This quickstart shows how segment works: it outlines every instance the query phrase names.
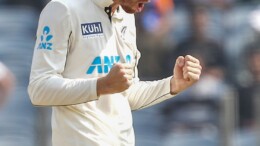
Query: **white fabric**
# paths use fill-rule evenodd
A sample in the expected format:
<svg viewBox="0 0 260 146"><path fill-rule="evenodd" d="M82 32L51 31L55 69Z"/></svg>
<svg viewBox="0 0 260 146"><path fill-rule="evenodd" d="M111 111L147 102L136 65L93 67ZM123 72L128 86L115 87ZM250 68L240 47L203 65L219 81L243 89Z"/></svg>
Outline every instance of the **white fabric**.
<svg viewBox="0 0 260 146"><path fill-rule="evenodd" d="M131 110L136 110L150 106L172 97L170 94L170 78L158 81L150 82L143 82L139 81L136 67L140 58L140 54L136 47L136 35L134 15L125 13L121 8L114 15L111 22L104 10L107 0L86 0L52 0L45 8L42 12L40 17L34 54L29 87L28 90L31 100L34 105L45 106L53 106L52 122L53 138L53 146L134 146L134 133L132 125L132 119ZM111 67L111 64L117 61L124 63L130 63L135 65L135 83L126 91L122 93L107 95L98 97L96 93L96 86L97 78L105 76ZM94 34L90 34L93 29L86 28L94 25ZM102 31L99 26L101 23ZM98 64L99 60L102 64Z"/></svg>

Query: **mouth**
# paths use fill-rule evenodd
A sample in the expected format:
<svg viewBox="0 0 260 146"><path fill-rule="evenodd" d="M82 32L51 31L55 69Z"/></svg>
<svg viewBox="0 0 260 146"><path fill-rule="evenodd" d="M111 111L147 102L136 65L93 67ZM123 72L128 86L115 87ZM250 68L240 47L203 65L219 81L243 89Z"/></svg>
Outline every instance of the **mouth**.
<svg viewBox="0 0 260 146"><path fill-rule="evenodd" d="M142 11L144 7L144 3L139 3L138 6L137 11L140 12Z"/></svg>

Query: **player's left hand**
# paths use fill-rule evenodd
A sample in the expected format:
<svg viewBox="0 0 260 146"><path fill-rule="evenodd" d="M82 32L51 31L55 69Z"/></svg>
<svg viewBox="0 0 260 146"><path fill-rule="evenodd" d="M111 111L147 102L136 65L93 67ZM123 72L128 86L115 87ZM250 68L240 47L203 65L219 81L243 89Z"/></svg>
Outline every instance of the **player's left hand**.
<svg viewBox="0 0 260 146"><path fill-rule="evenodd" d="M176 61L173 71L173 77L171 80L171 93L172 95L177 94L191 86L199 80L201 73L202 68L199 60L190 55L188 55L184 57L183 56L179 56Z"/></svg>

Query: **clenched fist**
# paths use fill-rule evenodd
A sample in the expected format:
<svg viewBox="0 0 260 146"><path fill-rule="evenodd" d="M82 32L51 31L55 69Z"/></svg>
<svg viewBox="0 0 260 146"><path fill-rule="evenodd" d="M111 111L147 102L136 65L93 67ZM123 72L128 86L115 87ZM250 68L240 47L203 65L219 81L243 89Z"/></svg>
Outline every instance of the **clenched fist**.
<svg viewBox="0 0 260 146"><path fill-rule="evenodd" d="M202 68L200 64L199 60L189 55L188 55L184 57L183 56L179 56L176 61L173 72L174 75L172 79L171 80L171 94L177 94L182 91L186 89L192 85L199 80L201 73Z"/></svg>
<svg viewBox="0 0 260 146"><path fill-rule="evenodd" d="M109 73L104 77L98 79L97 84L97 94L98 96L102 95L107 94L119 93L124 91L128 89L132 84L133 80L133 76L134 74L132 65L128 64L115 63Z"/></svg>

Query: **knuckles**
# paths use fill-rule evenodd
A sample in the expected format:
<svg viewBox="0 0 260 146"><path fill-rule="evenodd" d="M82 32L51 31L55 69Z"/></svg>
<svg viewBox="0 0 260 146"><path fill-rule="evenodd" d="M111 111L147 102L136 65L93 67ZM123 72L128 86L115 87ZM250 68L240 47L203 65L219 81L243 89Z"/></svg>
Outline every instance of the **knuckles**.
<svg viewBox="0 0 260 146"><path fill-rule="evenodd" d="M122 64L115 64L114 67L118 69L119 69L119 70L124 68Z"/></svg>
<svg viewBox="0 0 260 146"><path fill-rule="evenodd" d="M185 60L190 60L191 56L190 55L186 55L185 58Z"/></svg>
<svg viewBox="0 0 260 146"><path fill-rule="evenodd" d="M195 82L199 81L200 77L201 76L197 75L195 76L191 79Z"/></svg>
<svg viewBox="0 0 260 146"><path fill-rule="evenodd" d="M132 84L132 80L134 76L134 71L131 69L127 69L125 65L123 64L114 64L114 65L107 76L108 80L109 78L109 83L114 93L117 93L122 92L128 89Z"/></svg>
<svg viewBox="0 0 260 146"><path fill-rule="evenodd" d="M186 66L191 66L192 64L192 62L188 61L186 61L185 66L188 67Z"/></svg>
<svg viewBox="0 0 260 146"><path fill-rule="evenodd" d="M190 55L186 55L185 58L185 60L190 61L195 63L200 64L200 61L196 58Z"/></svg>
<svg viewBox="0 0 260 146"><path fill-rule="evenodd" d="M128 81L127 77L123 76L122 81L122 82L126 83Z"/></svg>
<svg viewBox="0 0 260 146"><path fill-rule="evenodd" d="M187 74L188 78L195 82L197 82L200 78L200 74L196 74L189 72Z"/></svg>
<svg viewBox="0 0 260 146"><path fill-rule="evenodd" d="M122 70L119 70L118 75L123 77L126 73L125 74L124 70L120 69Z"/></svg>

